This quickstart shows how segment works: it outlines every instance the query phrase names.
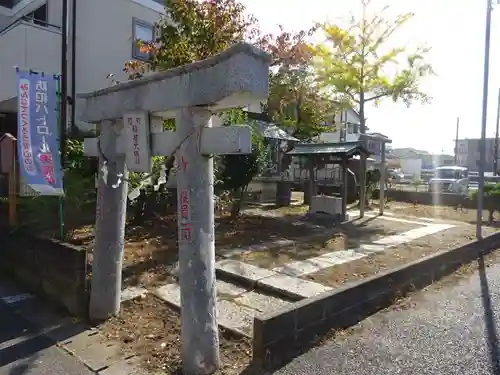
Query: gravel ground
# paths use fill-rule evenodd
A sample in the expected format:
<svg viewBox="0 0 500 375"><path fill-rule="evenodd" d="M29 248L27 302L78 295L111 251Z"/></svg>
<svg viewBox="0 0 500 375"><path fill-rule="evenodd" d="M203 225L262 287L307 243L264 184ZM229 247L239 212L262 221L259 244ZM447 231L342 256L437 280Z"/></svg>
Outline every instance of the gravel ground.
<svg viewBox="0 0 500 375"><path fill-rule="evenodd" d="M177 233L177 224L175 216L158 219L151 223L136 227L128 227L126 233L126 240L124 256L124 282L126 286L136 286L151 287L173 281L168 276L176 265L178 258ZM289 222L272 217L242 216L235 220L225 217L217 219L215 234L216 252L221 249L243 247L285 238L292 239L310 235L311 230L307 228L294 226Z"/></svg>
<svg viewBox="0 0 500 375"><path fill-rule="evenodd" d="M319 272L303 277L332 287L338 287L347 282L360 280L382 272L385 272L437 252L448 250L467 244L475 239L475 226L464 224L460 224L453 228L439 232L435 234L426 236L373 255L347 263L327 268ZM485 233L491 233L494 228L485 228Z"/></svg>
<svg viewBox="0 0 500 375"><path fill-rule="evenodd" d="M379 218L367 218L369 217L353 222L342 224L335 228L324 229L324 236L320 232L315 238L299 240L292 246L282 246L269 248L268 250L256 251L249 251L232 258L260 267L271 269L285 264L291 262L303 260L340 250L345 250L359 247L362 244L367 244L385 237L398 234L419 227L419 224L410 224L384 220ZM330 230L335 233L327 233Z"/></svg>
<svg viewBox="0 0 500 375"><path fill-rule="evenodd" d="M415 294L408 299L397 305L374 315L353 328L344 332L322 346L314 349L296 359L274 374L279 375L382 375L386 374L419 375L454 375L458 374L471 375L500 375L498 332L500 328L500 281L500 258L495 254L492 266L481 267L480 261L478 269L464 275L455 275L422 291Z"/></svg>
<svg viewBox="0 0 500 375"><path fill-rule="evenodd" d="M429 205L413 204L401 202L388 202L386 205L386 210L395 214L412 216L430 218L434 218L446 220L466 222L467 223L472 224L476 223L477 214L477 210L473 209L458 209L454 207L436 205L430 206ZM488 216L488 212L483 210L483 223L487 224ZM378 202L373 201L371 206L375 209L378 209ZM494 223L496 226L498 223Z"/></svg>

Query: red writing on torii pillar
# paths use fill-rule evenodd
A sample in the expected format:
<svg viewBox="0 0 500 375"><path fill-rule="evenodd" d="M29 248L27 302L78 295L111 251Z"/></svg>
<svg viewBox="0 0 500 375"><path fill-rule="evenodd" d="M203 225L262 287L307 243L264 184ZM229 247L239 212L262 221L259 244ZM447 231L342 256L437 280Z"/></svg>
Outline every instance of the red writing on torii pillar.
<svg viewBox="0 0 500 375"><path fill-rule="evenodd" d="M183 157L185 156L181 156L181 161L180 159L179 166L180 170L184 171L183 172L187 170L188 164L188 162L186 158Z"/></svg>
<svg viewBox="0 0 500 375"><path fill-rule="evenodd" d="M188 220L189 220L189 203L190 205L189 198L189 194L188 190L182 190L180 194L180 209L181 219Z"/></svg>
<svg viewBox="0 0 500 375"><path fill-rule="evenodd" d="M180 241L183 242L187 242L187 243L191 242L191 232L192 226L191 228L191 223L181 223L180 228Z"/></svg>
<svg viewBox="0 0 500 375"><path fill-rule="evenodd" d="M180 192L179 201L180 218L179 233L179 237L180 242L187 243L191 243L191 236L192 226L190 222L190 202L189 191L186 189Z"/></svg>

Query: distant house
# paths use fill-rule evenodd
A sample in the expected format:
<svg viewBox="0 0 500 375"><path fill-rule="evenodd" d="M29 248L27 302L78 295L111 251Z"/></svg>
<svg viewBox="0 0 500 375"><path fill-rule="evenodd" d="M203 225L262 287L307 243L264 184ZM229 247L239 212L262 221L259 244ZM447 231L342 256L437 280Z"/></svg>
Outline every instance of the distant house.
<svg viewBox="0 0 500 375"><path fill-rule="evenodd" d="M419 159L422 161L422 169L432 169L438 166L451 165L455 164L453 155L441 154L432 154L424 150L419 150L412 148L395 148L389 151L388 158L395 160L398 159L398 160Z"/></svg>
<svg viewBox="0 0 500 375"><path fill-rule="evenodd" d="M480 139L461 139L458 141L457 156L457 165L467 167L471 171L478 171L479 159L480 161L479 149ZM494 166L494 150L495 138L486 138L485 163L485 171L489 172L493 172Z"/></svg>
<svg viewBox="0 0 500 375"><path fill-rule="evenodd" d="M336 129L334 132L325 132L319 135L317 139L318 142L327 143L347 142L359 140L360 125L359 114L354 109L350 108L335 114L334 122Z"/></svg>
<svg viewBox="0 0 500 375"><path fill-rule="evenodd" d="M354 109L350 108L336 114L335 120L336 130L333 132L327 132L320 134L317 138L317 142L329 143L360 141L362 137L360 130L360 118L358 113ZM375 164L380 162L382 146L381 140L389 140L389 138L381 133L371 132L366 133L368 151L372 154L371 158L375 159Z"/></svg>

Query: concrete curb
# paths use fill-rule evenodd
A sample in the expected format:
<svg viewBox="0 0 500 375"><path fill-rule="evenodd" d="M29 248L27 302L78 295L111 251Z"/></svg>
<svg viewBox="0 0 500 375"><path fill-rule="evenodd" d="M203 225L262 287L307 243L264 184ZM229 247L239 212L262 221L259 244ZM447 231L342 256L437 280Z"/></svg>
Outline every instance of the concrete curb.
<svg viewBox="0 0 500 375"><path fill-rule="evenodd" d="M304 298L293 293L291 295L285 291L280 289L276 290L275 288L267 287L265 284L262 288L259 284L258 280L253 280L243 275L238 275L232 272L229 272L223 269L216 268L216 278L221 280L225 280L229 282L256 290L268 293L281 298L291 299L293 301L298 301Z"/></svg>
<svg viewBox="0 0 500 375"><path fill-rule="evenodd" d="M252 338L246 333L236 328L225 325L221 325L219 320L219 329L223 329L223 330L227 331L236 337L241 338ZM178 313L180 318L181 308L180 306L172 302L167 300L160 295L156 290L150 292L148 292L158 298L170 308L174 311Z"/></svg>
<svg viewBox="0 0 500 375"><path fill-rule="evenodd" d="M231 281L233 284L245 286L249 287L253 289L287 301L298 301L324 292L332 289L328 287L312 281L288 275L278 272L258 267L240 261L228 260L216 263L216 275L219 279Z"/></svg>
<svg viewBox="0 0 500 375"><path fill-rule="evenodd" d="M495 233L485 238L451 250L442 251L363 281L348 284L343 287L297 302L291 306L269 314L256 316L254 320L253 356L254 364L265 371L276 369L294 357L303 353L316 344L319 338L332 330L350 327L374 313L393 304L395 298L404 296L413 291L424 287L455 271L461 266L495 250L500 248L500 233Z"/></svg>

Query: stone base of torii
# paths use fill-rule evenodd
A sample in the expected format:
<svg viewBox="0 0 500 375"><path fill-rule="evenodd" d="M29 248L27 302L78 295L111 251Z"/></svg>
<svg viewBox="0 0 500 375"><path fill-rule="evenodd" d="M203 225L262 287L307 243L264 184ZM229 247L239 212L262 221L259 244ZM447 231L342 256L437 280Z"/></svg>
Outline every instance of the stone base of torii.
<svg viewBox="0 0 500 375"><path fill-rule="evenodd" d="M181 332L183 369L185 374L211 374L219 367L218 332L216 317L213 164L213 154L243 154L251 152L251 128L247 126L211 127L211 117L213 113L247 106L267 99L269 62L268 55L248 44L238 44L219 54L205 60L87 94L77 96L85 102L79 120L100 125L101 133L99 138L85 139L84 148L86 155L100 158L100 165L96 219L96 237L92 270L92 283L89 315L92 320L104 320L120 310L121 278L127 193L127 171L151 172L151 156L169 156L174 153L179 167L177 173L179 244L179 280L181 291ZM176 132L150 133L150 119L165 118L176 118Z"/></svg>

